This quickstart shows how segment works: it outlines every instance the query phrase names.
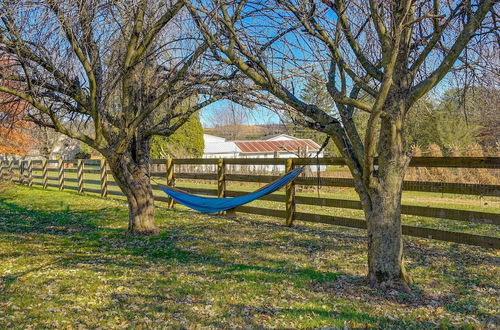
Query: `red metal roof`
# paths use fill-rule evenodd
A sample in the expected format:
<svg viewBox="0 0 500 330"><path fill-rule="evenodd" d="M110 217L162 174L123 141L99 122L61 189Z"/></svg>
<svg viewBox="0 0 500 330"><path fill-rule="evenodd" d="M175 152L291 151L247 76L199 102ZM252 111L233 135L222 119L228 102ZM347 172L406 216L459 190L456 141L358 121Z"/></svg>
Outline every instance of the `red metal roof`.
<svg viewBox="0 0 500 330"><path fill-rule="evenodd" d="M260 153L267 152L284 151L288 151L297 152L299 149L304 151L307 146L309 151L318 151L320 147L313 141L309 139L300 139L298 140L288 140L266 141L234 141L238 148L244 153Z"/></svg>

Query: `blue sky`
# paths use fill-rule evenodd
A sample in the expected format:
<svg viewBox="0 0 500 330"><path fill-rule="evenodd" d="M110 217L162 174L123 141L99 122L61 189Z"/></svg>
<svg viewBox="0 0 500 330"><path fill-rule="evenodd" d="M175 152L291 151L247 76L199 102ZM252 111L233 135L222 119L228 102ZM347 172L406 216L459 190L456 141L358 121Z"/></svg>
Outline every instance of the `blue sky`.
<svg viewBox="0 0 500 330"><path fill-rule="evenodd" d="M274 112L266 108L257 105L254 109L245 108L248 114L246 122L244 124L252 125L273 124L281 123L280 117ZM459 78L453 76L452 74L448 73L443 80L425 95L431 100L438 103L440 99L448 89L461 87L461 82ZM231 101L223 100L214 103L202 109L200 113L200 117L203 127L208 128L213 127L213 121L210 121L210 118L214 112L222 108L228 109ZM236 105L240 107L242 106Z"/></svg>
<svg viewBox="0 0 500 330"><path fill-rule="evenodd" d="M253 109L247 109L248 116L245 124L254 125L263 124L267 124L280 123L280 119L277 114L263 107L257 107ZM208 106L201 110L200 117L203 127L208 128L213 126L210 118L214 112L218 109L223 108L228 108L228 104L231 101L223 100L214 103Z"/></svg>

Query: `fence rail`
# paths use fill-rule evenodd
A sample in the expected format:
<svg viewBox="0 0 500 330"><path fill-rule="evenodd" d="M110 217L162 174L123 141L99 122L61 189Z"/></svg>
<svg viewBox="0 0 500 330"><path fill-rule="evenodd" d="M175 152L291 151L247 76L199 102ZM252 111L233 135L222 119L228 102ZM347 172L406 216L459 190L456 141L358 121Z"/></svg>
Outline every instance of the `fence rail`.
<svg viewBox="0 0 500 330"><path fill-rule="evenodd" d="M0 160L0 178L30 186L38 185L44 188L52 187L61 190L67 189L81 192L90 192L104 196L123 196L122 192L108 188L118 186L114 181L103 160L40 161L35 160L21 161L17 160L4 161ZM233 197L242 195L246 192L227 189L226 182L231 181L261 183L268 183L280 177L273 175L230 174L225 171L226 165L282 165L287 171L298 165L307 164L310 160L306 158L280 159L272 158L256 158L232 159L183 159L151 160L152 165L164 165L165 170L151 171L151 175L165 179L169 185L174 185L176 179L217 181L217 185L215 189L201 188L184 188L189 192L220 197ZM240 206L234 211L244 213L283 218L289 227L296 221L321 223L361 229L366 229L366 222L362 219L340 217L320 214L297 212L296 205L313 205L327 207L361 210L361 203L356 200L302 196L295 194L297 185L317 185L317 177L300 177L285 187L285 194L274 193L260 198L265 201L285 203L285 210L280 210L250 206ZM402 214L408 215L455 220L465 222L500 225L500 214L496 213L435 207L428 207L402 204ZM422 227L403 225L403 234L409 236L434 239L444 241L500 249L500 238ZM405 181L402 189L409 191L416 191L488 196L500 196L500 185L470 184L445 182ZM410 163L411 167L437 167L460 168L495 169L500 168L500 157L414 157ZM214 173L196 173L174 172L175 165L214 165ZM334 187L353 187L353 180L348 178L321 178L321 186ZM343 158L320 158L319 165L345 165ZM168 207L173 207L174 201L164 196L155 196L155 200L168 203ZM95 174L95 179L85 178L85 174ZM71 172L76 178L67 177ZM100 188L89 188L89 184ZM153 189L159 189L158 185L153 185ZM41 175L34 174L35 171Z"/></svg>
<svg viewBox="0 0 500 330"><path fill-rule="evenodd" d="M463 168L500 168L500 157L413 157L409 165L411 167L440 167ZM225 158L223 162L227 165L284 165L284 158ZM183 159L175 159L175 164L182 165L217 165L218 159L214 158L185 158ZM318 158L319 165L346 165L345 160L341 157L330 157L328 158ZM311 162L311 158L293 158L294 165L305 165ZM165 160L161 159L153 159L150 164L165 164ZM375 158L375 164L378 164L377 160ZM317 164L316 159L313 164Z"/></svg>

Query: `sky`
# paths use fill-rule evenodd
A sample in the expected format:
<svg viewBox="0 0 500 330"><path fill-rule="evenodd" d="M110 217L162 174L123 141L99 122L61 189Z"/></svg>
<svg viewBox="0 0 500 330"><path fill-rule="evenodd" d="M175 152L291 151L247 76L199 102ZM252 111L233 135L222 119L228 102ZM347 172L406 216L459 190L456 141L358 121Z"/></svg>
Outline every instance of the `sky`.
<svg viewBox="0 0 500 330"><path fill-rule="evenodd" d="M252 109L246 108L248 116L245 124L251 125L268 124L275 124L281 122L279 117L276 113L265 108L257 106L256 108ZM228 108L230 101L224 100L213 103L201 110L200 117L201 122L204 128L208 128L213 127L213 121L210 120L214 112L222 108Z"/></svg>
<svg viewBox="0 0 500 330"><path fill-rule="evenodd" d="M248 115L245 124L250 125L275 124L281 123L280 117L274 112L266 108L257 105L254 109L244 108ZM215 112L221 109L226 109L229 111L229 104L232 101L222 100L211 104L200 111L200 119L204 128L210 128L214 126L212 117ZM460 87L460 84L454 76L449 73L441 82L426 95L428 98L437 102L449 88ZM240 107L242 106L238 105L236 106Z"/></svg>

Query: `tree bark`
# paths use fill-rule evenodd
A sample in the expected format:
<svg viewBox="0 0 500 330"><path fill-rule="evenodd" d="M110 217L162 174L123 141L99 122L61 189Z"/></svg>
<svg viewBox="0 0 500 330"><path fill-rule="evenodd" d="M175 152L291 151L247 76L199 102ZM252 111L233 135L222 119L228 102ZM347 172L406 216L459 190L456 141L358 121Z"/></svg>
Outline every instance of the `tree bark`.
<svg viewBox="0 0 500 330"><path fill-rule="evenodd" d="M376 185L367 187L363 182L361 175L354 175L355 189L359 195L367 224L368 252L368 281L370 286L386 290L393 289L406 292L410 291L411 278L406 273L403 262L403 248L401 218L401 202L404 173L410 158L402 153L390 161L384 159L388 155L381 153L379 157L379 163L385 164L383 169L375 170Z"/></svg>
<svg viewBox="0 0 500 330"><path fill-rule="evenodd" d="M137 163L130 155L122 155L120 156L111 156L108 160L112 172L117 183L124 194L126 195L129 207L129 221L128 230L130 234L137 235L147 235L158 234L159 230L154 221L154 216L155 210L153 193L149 175L149 161Z"/></svg>
<svg viewBox="0 0 500 330"><path fill-rule="evenodd" d="M394 289L408 292L411 281L405 270L403 262L403 247L401 223L401 190L393 189L389 189L381 193L379 192L370 192L371 209L364 213L367 223L368 247L368 280L371 286L383 289Z"/></svg>

